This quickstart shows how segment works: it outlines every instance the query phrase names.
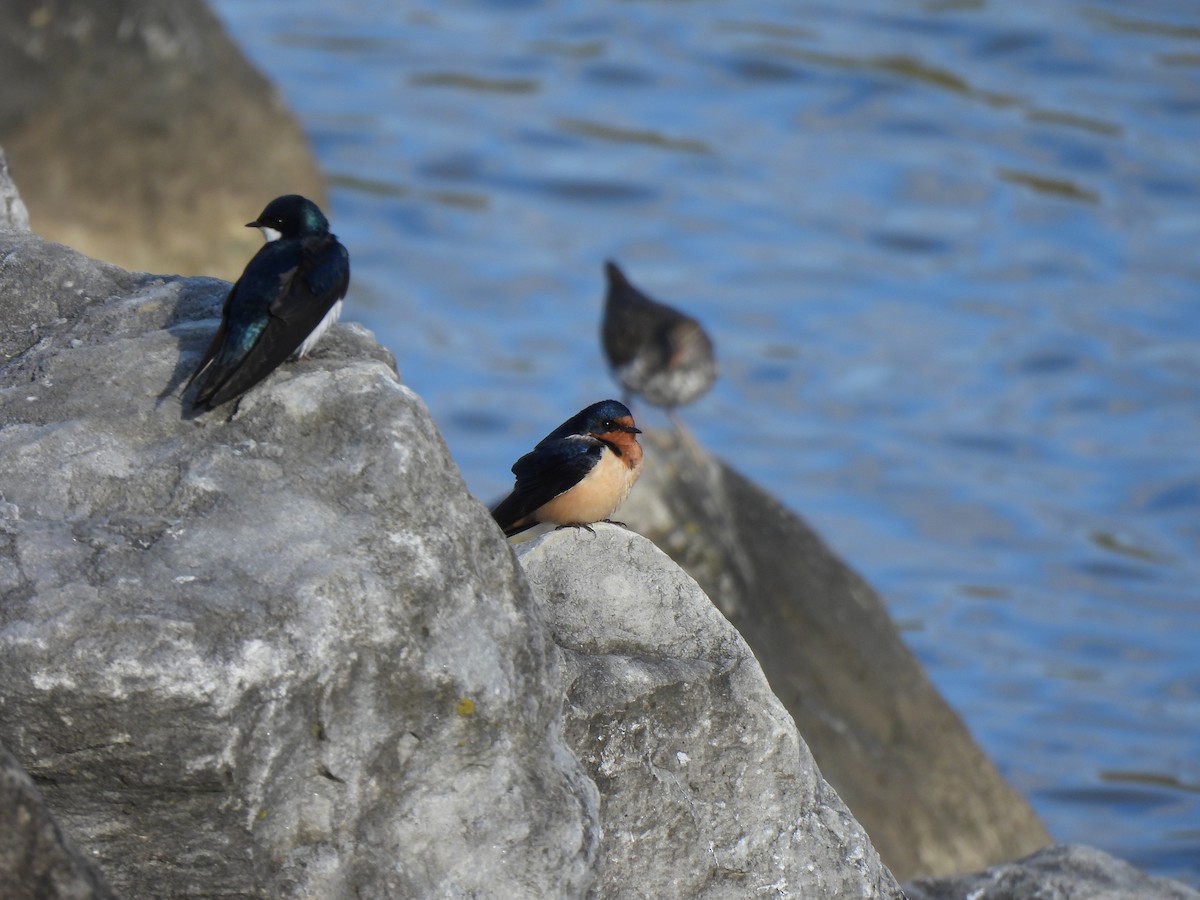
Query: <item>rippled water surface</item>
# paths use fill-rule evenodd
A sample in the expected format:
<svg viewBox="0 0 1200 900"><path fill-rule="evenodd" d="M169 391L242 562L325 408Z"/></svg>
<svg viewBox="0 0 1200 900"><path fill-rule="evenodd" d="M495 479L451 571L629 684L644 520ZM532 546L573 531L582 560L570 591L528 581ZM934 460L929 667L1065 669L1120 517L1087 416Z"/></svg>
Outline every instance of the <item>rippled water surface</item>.
<svg viewBox="0 0 1200 900"><path fill-rule="evenodd" d="M331 181L330 219L352 253L354 276L347 316L366 323L395 354L404 379L425 398L472 490L488 501L512 485L507 467L539 437L587 403L615 393L597 346L603 259L614 256L646 291L696 313L716 336L723 379L683 416L699 439L798 510L879 589L935 681L1009 779L1031 801L1058 840L1095 844L1153 872L1200 884L1200 8L1194 2L844 2L549 2L345 2L219 0L221 18L298 114ZM635 409L641 420L662 425L656 411Z"/></svg>

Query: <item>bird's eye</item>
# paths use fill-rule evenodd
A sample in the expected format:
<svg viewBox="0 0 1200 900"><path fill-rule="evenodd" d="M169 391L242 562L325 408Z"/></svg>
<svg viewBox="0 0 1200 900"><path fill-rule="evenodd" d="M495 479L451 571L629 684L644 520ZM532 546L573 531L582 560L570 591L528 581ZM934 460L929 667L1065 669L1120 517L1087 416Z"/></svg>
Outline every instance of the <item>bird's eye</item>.
<svg viewBox="0 0 1200 900"><path fill-rule="evenodd" d="M616 426L614 421L610 419L605 419L602 424L602 428L606 431L610 431L615 430Z"/></svg>

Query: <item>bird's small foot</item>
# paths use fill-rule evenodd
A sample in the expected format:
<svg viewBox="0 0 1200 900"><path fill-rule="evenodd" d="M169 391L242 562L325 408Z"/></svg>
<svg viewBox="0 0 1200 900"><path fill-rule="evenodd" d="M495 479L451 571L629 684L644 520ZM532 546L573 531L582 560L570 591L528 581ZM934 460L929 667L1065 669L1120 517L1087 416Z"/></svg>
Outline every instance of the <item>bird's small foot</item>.
<svg viewBox="0 0 1200 900"><path fill-rule="evenodd" d="M562 530L568 528L584 529L595 536L595 532L590 524L582 523L568 523L566 524L558 525L555 530Z"/></svg>
<svg viewBox="0 0 1200 900"><path fill-rule="evenodd" d="M603 522L629 530L629 526L625 522L609 519L604 519Z"/></svg>

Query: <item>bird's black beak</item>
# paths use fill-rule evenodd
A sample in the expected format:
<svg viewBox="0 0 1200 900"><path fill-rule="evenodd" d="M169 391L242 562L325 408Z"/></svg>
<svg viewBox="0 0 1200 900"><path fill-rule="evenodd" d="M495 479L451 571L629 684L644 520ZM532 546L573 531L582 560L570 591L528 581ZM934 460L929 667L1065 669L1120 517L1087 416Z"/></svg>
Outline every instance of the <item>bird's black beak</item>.
<svg viewBox="0 0 1200 900"><path fill-rule="evenodd" d="M629 433L638 434L643 433L641 429L634 426L630 426L627 430Z"/></svg>
<svg viewBox="0 0 1200 900"><path fill-rule="evenodd" d="M254 228L261 227L257 221L247 223L245 227Z"/></svg>

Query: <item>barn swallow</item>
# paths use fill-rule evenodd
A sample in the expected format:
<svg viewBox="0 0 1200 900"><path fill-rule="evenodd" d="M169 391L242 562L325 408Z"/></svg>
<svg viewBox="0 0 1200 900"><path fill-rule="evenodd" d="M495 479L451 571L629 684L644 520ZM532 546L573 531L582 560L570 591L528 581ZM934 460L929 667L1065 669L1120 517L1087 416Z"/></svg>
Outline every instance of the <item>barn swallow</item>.
<svg viewBox="0 0 1200 900"><path fill-rule="evenodd" d="M316 205L300 195L284 195L270 202L256 220L246 226L260 228L267 243L255 254L225 299L221 323L188 385L205 373L193 402L194 408L210 410L240 395L259 383L288 357L303 358L339 316L349 283L349 257L346 249L329 230L329 222Z"/></svg>
<svg viewBox="0 0 1200 900"><path fill-rule="evenodd" d="M601 333L603 347L613 374L627 393L640 395L648 404L666 408L673 418L673 408L692 402L710 388L717 376L712 341L697 320L669 306L651 299L630 283L615 263L610 260L605 263L607 290Z"/></svg>
<svg viewBox="0 0 1200 900"><path fill-rule="evenodd" d="M550 522L560 526L587 526L610 517L625 499L640 474L643 453L635 435L640 433L627 407L616 400L607 400L589 406L569 419L540 441L533 451L521 457L512 468L517 480L511 494L492 509L492 515L508 537L542 522Z"/></svg>

